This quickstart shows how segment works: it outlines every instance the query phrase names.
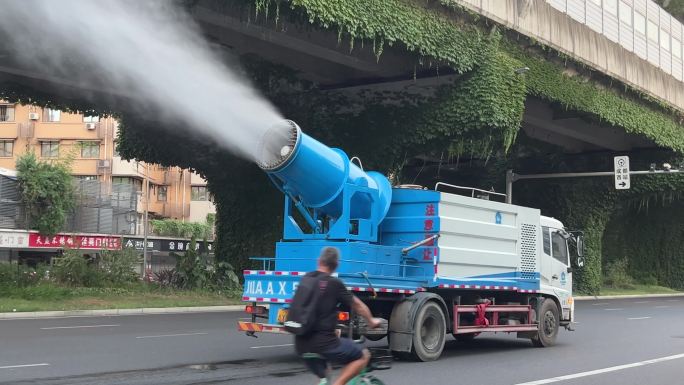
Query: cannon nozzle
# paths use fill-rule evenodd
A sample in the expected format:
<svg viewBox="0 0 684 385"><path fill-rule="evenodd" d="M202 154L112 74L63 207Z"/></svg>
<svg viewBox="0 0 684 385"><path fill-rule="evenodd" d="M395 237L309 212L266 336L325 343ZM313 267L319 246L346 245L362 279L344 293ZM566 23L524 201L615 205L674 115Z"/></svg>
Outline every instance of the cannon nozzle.
<svg viewBox="0 0 684 385"><path fill-rule="evenodd" d="M350 161L347 155L342 150L329 147L304 133L297 124L290 120L283 120L270 127L265 133L258 150L259 159L258 166L267 173L276 186L294 201L306 208L315 209L318 215L326 215L337 219L346 213L350 220L367 220L379 225L388 211L392 196L391 185L384 175L371 171L366 172ZM317 227L315 219L311 219L312 227Z"/></svg>
<svg viewBox="0 0 684 385"><path fill-rule="evenodd" d="M301 136L301 130L297 124L290 120L282 120L269 128L263 136L259 148L258 166L266 171L274 171L282 167L288 163L294 153Z"/></svg>

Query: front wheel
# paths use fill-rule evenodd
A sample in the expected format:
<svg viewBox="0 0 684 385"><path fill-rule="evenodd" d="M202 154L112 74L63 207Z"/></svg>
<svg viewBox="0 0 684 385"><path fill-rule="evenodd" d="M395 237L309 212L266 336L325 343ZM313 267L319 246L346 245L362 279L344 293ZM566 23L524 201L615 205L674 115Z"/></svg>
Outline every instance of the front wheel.
<svg viewBox="0 0 684 385"><path fill-rule="evenodd" d="M538 330L537 334L531 338L533 344L538 347L547 347L552 346L555 344L560 324L559 311L558 307L553 299L545 299L542 303L540 311Z"/></svg>
<svg viewBox="0 0 684 385"><path fill-rule="evenodd" d="M411 353L414 358L421 361L432 361L439 358L445 345L446 333L446 322L444 314L440 306L436 302L429 301L424 304L418 312L414 321L413 347Z"/></svg>

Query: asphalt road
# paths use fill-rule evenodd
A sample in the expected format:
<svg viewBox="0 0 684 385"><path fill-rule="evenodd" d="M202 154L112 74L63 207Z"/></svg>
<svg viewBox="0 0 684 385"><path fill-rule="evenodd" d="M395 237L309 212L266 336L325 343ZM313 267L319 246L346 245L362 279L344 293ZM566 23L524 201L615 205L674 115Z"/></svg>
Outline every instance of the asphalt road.
<svg viewBox="0 0 684 385"><path fill-rule="evenodd" d="M247 337L234 329L240 313L189 314L10 320L0 320L0 384L7 384L227 384L264 385L315 384L315 378L304 370L302 363L294 355L290 336L264 335L257 339ZM525 385L555 383L563 385L613 384L630 385L684 384L684 297L674 298L585 301L577 303L578 321L575 332L561 331L557 346L545 349L533 348L528 341L505 335L482 335L470 343L458 343L449 337L444 355L439 361L427 363L396 362L391 370L375 373L388 384L452 384ZM384 340L371 345L383 346Z"/></svg>

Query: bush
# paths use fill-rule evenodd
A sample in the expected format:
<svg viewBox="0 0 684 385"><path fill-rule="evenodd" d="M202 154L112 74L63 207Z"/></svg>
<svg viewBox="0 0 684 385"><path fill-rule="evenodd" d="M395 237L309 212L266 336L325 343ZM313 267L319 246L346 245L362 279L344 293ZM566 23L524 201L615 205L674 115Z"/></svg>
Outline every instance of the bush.
<svg viewBox="0 0 684 385"><path fill-rule="evenodd" d="M137 251L131 248L125 248L117 251L104 250L100 253L100 257L98 261L98 266L107 282L114 285L123 285L137 281L137 274L135 270L135 266L139 261L139 257Z"/></svg>
<svg viewBox="0 0 684 385"><path fill-rule="evenodd" d="M604 281L604 285L614 288L623 289L630 289L634 288L634 281L628 271L628 260L625 258L608 263L605 269Z"/></svg>
<svg viewBox="0 0 684 385"><path fill-rule="evenodd" d="M60 257L55 259L52 275L57 282L63 284L70 286L93 286L102 283L102 275L97 267L89 263L84 256L80 254L77 250L65 250L64 254Z"/></svg>
<svg viewBox="0 0 684 385"><path fill-rule="evenodd" d="M0 264L0 286L23 287L38 285L42 281L47 280L49 276L49 267L45 265L38 265L37 267L33 268L29 266L16 264Z"/></svg>

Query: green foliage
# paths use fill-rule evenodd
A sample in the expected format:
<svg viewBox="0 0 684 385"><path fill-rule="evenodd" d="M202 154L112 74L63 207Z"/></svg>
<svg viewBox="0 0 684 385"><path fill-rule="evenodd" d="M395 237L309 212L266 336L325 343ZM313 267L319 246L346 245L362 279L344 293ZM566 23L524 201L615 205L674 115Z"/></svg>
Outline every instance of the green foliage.
<svg viewBox="0 0 684 385"><path fill-rule="evenodd" d="M652 140L660 146L672 149L684 154L684 129L681 124L678 117L659 108L650 107L648 102L634 100L614 89L598 88L595 83L576 77L567 76L564 72L564 68L549 57L543 57L531 50L524 50L513 41L502 46L514 57L530 69L526 76L528 90L530 94L550 101L560 103L565 109L580 111L588 114L604 125L622 127L626 132L643 135Z"/></svg>
<svg viewBox="0 0 684 385"><path fill-rule="evenodd" d="M47 278L49 268L44 265L40 265L34 268L29 266L16 264L2 263L0 266L0 287L24 287L36 285Z"/></svg>
<svg viewBox="0 0 684 385"><path fill-rule="evenodd" d="M163 287L171 287L181 289L207 289L215 291L230 291L236 289L239 283L233 267L228 262L221 262L211 261L206 254L200 254L195 251L195 246L196 242L194 237L191 242L190 247L183 255L178 254L174 254L176 261L176 265L175 269L165 270L155 273L155 279L157 283Z"/></svg>
<svg viewBox="0 0 684 385"><path fill-rule="evenodd" d="M121 250L102 250L99 255L98 263L98 267L103 273L106 283L113 286L121 286L129 283L134 282L139 278L135 268L139 261L139 254L134 248L125 248Z"/></svg>
<svg viewBox="0 0 684 385"><path fill-rule="evenodd" d="M212 230L212 224L195 222L185 222L181 220L166 218L168 219L154 220L150 221L152 225L154 233L161 236L166 236L186 238L208 239L211 238Z"/></svg>
<svg viewBox="0 0 684 385"><path fill-rule="evenodd" d="M53 268L50 275L59 283L69 286L97 286L101 284L99 271L93 266L89 262L81 253L76 250L70 249L66 249L61 257L55 259Z"/></svg>
<svg viewBox="0 0 684 385"><path fill-rule="evenodd" d="M679 289L684 289L684 230L679 213L684 212L684 200L679 200L671 203L660 202L651 204L647 209L639 206L621 206L621 214L613 217L607 227L606 237L604 241L605 259L606 264L623 259L628 260L629 274L641 283L651 285L658 284Z"/></svg>
<svg viewBox="0 0 684 385"><path fill-rule="evenodd" d="M54 161L50 163L38 160L33 152L28 152L17 159L17 167L19 187L21 192L21 199L25 206L28 214L31 227L46 235L52 235L60 231L66 223L67 217L74 207L75 201L69 160Z"/></svg>
<svg viewBox="0 0 684 385"><path fill-rule="evenodd" d="M612 262L608 263L605 269L604 284L609 287L617 289L629 289L634 287L634 281L628 271L628 260L624 258L623 259L619 259Z"/></svg>
<svg viewBox="0 0 684 385"><path fill-rule="evenodd" d="M429 57L438 62L446 62L458 73L468 72L485 61L490 38L484 35L473 25L457 24L455 19L436 10L418 6L413 3L394 0L376 0L371 2L362 0L293 0L289 2L293 8L300 8L305 11L311 24L315 23L325 28L336 28L340 35L350 36L352 48L356 39L367 40L372 42L376 55L380 57L385 43L391 46L400 43L409 51L414 52L423 57ZM267 3L266 8L272 1L257 0L256 3Z"/></svg>

